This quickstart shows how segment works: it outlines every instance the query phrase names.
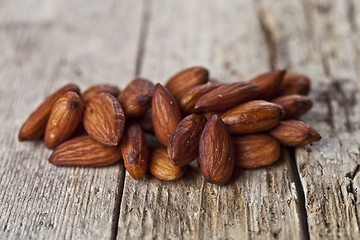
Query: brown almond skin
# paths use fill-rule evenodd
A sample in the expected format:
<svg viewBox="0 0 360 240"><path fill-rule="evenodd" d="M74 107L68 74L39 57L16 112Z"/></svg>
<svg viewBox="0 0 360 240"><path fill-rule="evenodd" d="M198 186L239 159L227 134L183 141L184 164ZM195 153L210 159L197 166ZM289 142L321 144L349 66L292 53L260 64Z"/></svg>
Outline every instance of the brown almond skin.
<svg viewBox="0 0 360 240"><path fill-rule="evenodd" d="M67 141L58 146L51 155L49 159L50 163L55 165L72 166L83 166L90 167L105 166L113 164L121 159L121 154L120 147L108 147L103 145L99 143L89 136L81 136Z"/></svg>
<svg viewBox="0 0 360 240"><path fill-rule="evenodd" d="M284 120L285 119L296 119L308 112L312 107L313 105L312 99L306 96L298 95L286 95L288 96L284 96L273 99L272 102L276 103L282 106L285 112Z"/></svg>
<svg viewBox="0 0 360 240"><path fill-rule="evenodd" d="M85 102L87 102L90 98L99 93L106 92L116 97L119 95L120 91L120 90L117 86L109 84L98 84L100 85L96 85L92 86L86 90L82 96L82 100Z"/></svg>
<svg viewBox="0 0 360 240"><path fill-rule="evenodd" d="M195 66L197 67L192 67L179 72L171 78L168 81L165 86L178 102L182 93L183 92L188 89L194 86L202 84L208 82L209 74L208 70L203 67L201 67Z"/></svg>
<svg viewBox="0 0 360 240"><path fill-rule="evenodd" d="M74 132L73 133L70 137L70 139L73 138L81 136L88 135L88 134L85 129L82 120L78 125Z"/></svg>
<svg viewBox="0 0 360 240"><path fill-rule="evenodd" d="M205 120L209 120L214 114L219 114L217 115L221 116L223 112L206 112L201 115L203 116L207 119Z"/></svg>
<svg viewBox="0 0 360 240"><path fill-rule="evenodd" d="M73 84L67 84L46 98L44 102L30 115L21 128L19 132L19 136L18 137L19 141L25 141L37 139L43 136L52 109L56 101L64 94L69 91L77 92L79 95L80 91L77 85Z"/></svg>
<svg viewBox="0 0 360 240"><path fill-rule="evenodd" d="M51 112L46 128L44 138L46 147L53 148L69 138L74 132L81 121L83 112L83 104L79 95L75 92L69 91L57 100Z"/></svg>
<svg viewBox="0 0 360 240"><path fill-rule="evenodd" d="M154 134L154 127L152 119L152 110L151 108L146 111L146 113L142 116L131 120L133 121L140 125L143 131L149 133Z"/></svg>
<svg viewBox="0 0 360 240"><path fill-rule="evenodd" d="M152 118L154 127L154 131L156 136L158 140L162 145L167 146L171 135L174 131L179 123L182 119L180 109L175 99L168 90L158 83L156 84L154 94L152 100Z"/></svg>
<svg viewBox="0 0 360 240"><path fill-rule="evenodd" d="M124 130L125 122L125 118L124 113L120 104L115 97L108 93L100 93L95 95L91 98L85 103L85 107L83 121L84 126L88 134L92 137L98 142L108 146L114 146L118 145L123 134Z"/></svg>
<svg viewBox="0 0 360 240"><path fill-rule="evenodd" d="M171 137L169 143L167 150L170 161L176 166L184 166L188 164L194 160L198 155L199 143L201 134L205 125L207 121L203 116L195 114L191 114L183 119L178 125Z"/></svg>
<svg viewBox="0 0 360 240"><path fill-rule="evenodd" d="M278 94L276 95L280 96L297 94L302 95L308 95L309 92L311 88L311 82L309 78L305 75L293 72L287 72L284 77L280 85L279 84Z"/></svg>
<svg viewBox="0 0 360 240"><path fill-rule="evenodd" d="M151 99L153 95L154 91L154 84L148 80L142 78L138 78L134 80L119 94L118 99L124 111L125 117L138 117L144 114L151 106Z"/></svg>
<svg viewBox="0 0 360 240"><path fill-rule="evenodd" d="M228 130L226 126L216 113L206 124L201 136L199 144L199 161L202 174L207 182L219 185L225 185L229 181L233 171L234 167L234 151L232 141Z"/></svg>
<svg viewBox="0 0 360 240"><path fill-rule="evenodd" d="M185 168L184 167L174 166L170 160L169 159L166 148L157 148L152 152L149 167L149 169L152 174L152 175L161 180L171 181L172 180L179 179L184 173Z"/></svg>
<svg viewBox="0 0 360 240"><path fill-rule="evenodd" d="M319 141L321 138L320 134L316 130L302 122L297 120L286 120L288 121L283 121L276 127L270 131L269 130L269 134L283 145L286 146L298 147L299 146L304 146L312 142Z"/></svg>
<svg viewBox="0 0 360 240"><path fill-rule="evenodd" d="M188 89L183 92L180 97L179 104L182 111L186 113L196 113L200 111L195 109L195 104L198 99L205 94L219 87L221 85L220 84L212 82L208 82L208 83L195 86Z"/></svg>
<svg viewBox="0 0 360 240"><path fill-rule="evenodd" d="M149 154L147 142L144 134L141 128L137 123L131 123L126 126L123 138L120 145L125 167L131 176L136 180L142 179L145 174L148 167L148 162Z"/></svg>
<svg viewBox="0 0 360 240"><path fill-rule="evenodd" d="M249 81L256 85L260 88L259 99L269 100L275 97L277 93L279 87L286 72L286 70L278 70L274 71L271 71L260 75L256 77Z"/></svg>
<svg viewBox="0 0 360 240"><path fill-rule="evenodd" d="M252 83L238 82L239 83L234 83L226 85L221 86L200 97L195 104L195 109L206 111L225 111L234 107L240 103L254 99L259 95L260 89L259 87Z"/></svg>
<svg viewBox="0 0 360 240"><path fill-rule="evenodd" d="M237 134L256 133L258 132L267 131L273 128L278 125L284 114L284 110L280 105L262 100L254 100L242 104L228 111L221 115L221 118L228 127L231 134Z"/></svg>
<svg viewBox="0 0 360 240"><path fill-rule="evenodd" d="M234 145L235 157L235 165L242 168L257 168L270 165L277 161L279 159L281 151L281 147L279 143L273 138L267 134L247 134L249 135L232 136L232 141Z"/></svg>

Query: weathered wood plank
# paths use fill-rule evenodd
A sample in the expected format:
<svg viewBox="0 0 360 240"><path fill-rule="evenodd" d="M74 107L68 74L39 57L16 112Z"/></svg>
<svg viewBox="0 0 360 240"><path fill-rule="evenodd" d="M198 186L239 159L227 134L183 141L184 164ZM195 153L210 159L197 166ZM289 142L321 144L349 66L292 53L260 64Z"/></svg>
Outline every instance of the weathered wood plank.
<svg viewBox="0 0 360 240"><path fill-rule="evenodd" d="M204 182L196 163L189 168L182 179L172 182L160 181L150 176L141 181L134 181L127 173L126 175L119 222L118 239L151 239L155 238L178 239L303 239L307 233L306 227L302 223L296 189L289 165L289 157L286 153L283 159L273 166L250 171L237 171L232 180L227 186L219 187ZM203 65L209 68L212 76L228 82L248 79L271 68L272 60L258 16L258 10L252 1L179 1L155 0L152 5L147 22L149 29L145 37L144 54L140 75L163 83L175 72L185 67L195 65Z"/></svg>
<svg viewBox="0 0 360 240"><path fill-rule="evenodd" d="M319 130L323 137L321 141L306 147L297 149L296 153L298 167L305 194L310 236L313 239L360 239L359 225L359 195L360 179L359 175L360 157L360 111L359 106L360 78L360 50L359 46L360 8L359 1L319 1L315 0L301 1L289 1L261 1L268 14L275 24L268 30L279 37L273 42L277 49L276 56L278 67L288 67L294 70L306 73L313 79L313 90L311 95L315 100L314 109L307 115L303 119Z"/></svg>
<svg viewBox="0 0 360 240"><path fill-rule="evenodd" d="M141 5L132 0L114 1L41 1L1 1L0 14L0 121L0 239L110 239L116 229L119 201L124 171L121 163L105 168L86 168L54 167L46 161L51 151L45 149L43 142L19 143L17 140L18 130L23 122L35 107L50 93L67 82L74 82L80 85L83 89L94 83L106 82L124 86L134 75L138 41L140 30Z"/></svg>

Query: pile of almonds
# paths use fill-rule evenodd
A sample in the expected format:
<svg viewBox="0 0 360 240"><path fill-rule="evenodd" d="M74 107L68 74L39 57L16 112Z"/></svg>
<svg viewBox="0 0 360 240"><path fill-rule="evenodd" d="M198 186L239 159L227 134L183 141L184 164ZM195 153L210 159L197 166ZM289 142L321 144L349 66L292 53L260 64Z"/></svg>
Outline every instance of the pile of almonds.
<svg viewBox="0 0 360 240"><path fill-rule="evenodd" d="M301 74L281 70L268 72L258 76L248 82L240 82L225 84L209 78L208 70L202 67L193 67L179 72L166 83L165 87L158 83L154 86L149 80L140 78L134 80L121 92L117 86L103 84L91 87L82 94L76 85L69 84L61 88L47 98L30 116L21 128L19 135L19 141L32 140L44 137L46 148L55 148L49 159L50 164L59 165L84 166L104 166L112 164L123 158L125 167L133 179L142 179L148 168L155 177L164 180L172 180L180 178L183 174L186 166L198 157L201 171L206 181L222 186L229 181L235 165L242 168L256 168L272 164L280 158L281 146L302 146L321 139L317 131L300 121L294 120L310 110L313 104L311 99L306 96L310 89L310 80ZM144 132L155 135L160 144L149 152L146 136Z"/></svg>

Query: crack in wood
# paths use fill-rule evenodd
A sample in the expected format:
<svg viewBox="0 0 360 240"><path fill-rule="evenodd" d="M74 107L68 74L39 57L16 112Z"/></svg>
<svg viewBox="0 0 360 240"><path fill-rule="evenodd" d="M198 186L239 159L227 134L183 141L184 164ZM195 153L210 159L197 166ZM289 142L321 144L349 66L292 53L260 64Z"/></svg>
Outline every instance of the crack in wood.
<svg viewBox="0 0 360 240"><path fill-rule="evenodd" d="M356 32L358 27L357 28L356 19L356 12L353 0L350 0L346 1L348 4L347 13L349 24L352 30Z"/></svg>
<svg viewBox="0 0 360 240"><path fill-rule="evenodd" d="M358 174L360 171L360 165L358 164L353 172L350 172L346 174L346 178L347 176L350 180L350 183L347 185L346 189L349 194L352 194L353 198L352 198L354 210L354 213L358 226L360 222L359 221L357 202L358 202L357 194L357 190L354 186L354 179Z"/></svg>
<svg viewBox="0 0 360 240"><path fill-rule="evenodd" d="M358 164L354 170L354 171L349 172L344 176L350 178L352 181L360 171L360 164Z"/></svg>
<svg viewBox="0 0 360 240"><path fill-rule="evenodd" d="M352 126L350 119L349 113L354 103L352 103L351 99L347 97L347 95L344 90L342 86L342 82L345 80L336 79L338 80L333 81L331 85L332 89L333 87L333 92L336 93L336 92L340 95L338 100L341 106L343 106L345 117L345 126L348 132L352 132L353 127Z"/></svg>
<svg viewBox="0 0 360 240"><path fill-rule="evenodd" d="M320 57L323 68L325 74L329 79L331 76L331 74L329 64L327 61L326 57L325 57L322 53Z"/></svg>
<svg viewBox="0 0 360 240"><path fill-rule="evenodd" d="M324 99L323 100L327 108L327 113L325 119L325 120L329 125L332 128L330 129L334 129L335 126L333 116L333 109L331 104L331 100L328 94L321 94L320 97Z"/></svg>
<svg viewBox="0 0 360 240"><path fill-rule="evenodd" d="M260 26L263 33L269 55L269 61L271 69L275 69L277 62L277 33L273 25L275 25L269 19L269 15L268 17L269 12L265 10L263 6L260 6L258 10L258 18L260 22Z"/></svg>
<svg viewBox="0 0 360 240"><path fill-rule="evenodd" d="M116 197L115 205L113 215L112 226L111 231L111 235L110 239L113 240L114 240L117 238L118 230L118 226L120 215L120 209L122 198L124 186L125 176L125 169L123 165L121 165L120 168L119 173L117 185L118 185L118 191Z"/></svg>
<svg viewBox="0 0 360 240"><path fill-rule="evenodd" d="M357 212L357 189L355 189L354 184L354 178L359 174L360 170L360 164L358 164L354 170L354 171L349 172L344 176L349 178L350 182L347 186L347 191L353 195L353 204L355 208L356 212L355 210L356 214ZM359 219L357 214L356 215L357 220L359 223Z"/></svg>
<svg viewBox="0 0 360 240"><path fill-rule="evenodd" d="M143 9L141 22L139 40L138 44L138 48L136 60L135 75L137 77L140 75L142 67L144 57L144 53L146 49L146 42L150 23L151 19L151 12L152 0L144 0L143 3Z"/></svg>
<svg viewBox="0 0 360 240"><path fill-rule="evenodd" d="M294 180L297 193L297 198L299 209L299 219L302 224L304 231L304 236L303 234L304 239L310 239L310 235L308 222L308 218L306 206L306 201L304 192L304 188L302 184L301 179L300 172L297 165L297 161L296 157L295 150L294 148L290 148L289 151L290 169L292 172L293 176L293 180Z"/></svg>

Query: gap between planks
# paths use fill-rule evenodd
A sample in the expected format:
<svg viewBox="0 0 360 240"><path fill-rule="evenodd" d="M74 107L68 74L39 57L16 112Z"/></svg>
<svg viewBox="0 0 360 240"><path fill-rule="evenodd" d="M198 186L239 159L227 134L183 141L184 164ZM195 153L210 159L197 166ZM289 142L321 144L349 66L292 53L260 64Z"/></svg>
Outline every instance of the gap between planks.
<svg viewBox="0 0 360 240"><path fill-rule="evenodd" d="M301 180L300 175L300 173L297 166L297 161L295 153L295 148L289 148L288 151L289 151L290 167L291 170L293 175L293 180L295 183L295 185L297 193L299 209L299 219L303 226L304 232L304 236L303 234L304 239L309 240L310 236L308 220L307 214L305 197L304 190Z"/></svg>
<svg viewBox="0 0 360 240"><path fill-rule="evenodd" d="M269 53L269 60L272 70L276 70L277 60L277 47L279 39L277 32L275 28L275 24L274 20L268 15L266 10L259 0L257 0L256 3L260 25L267 45L267 49ZM308 219L306 207L306 201L305 197L303 184L301 180L300 172L297 165L297 161L295 152L295 148L289 148L287 150L290 162L290 168L292 173L293 179L295 183L298 201L299 211L299 219L303 226L304 231L303 235L304 239L310 239L310 235Z"/></svg>
<svg viewBox="0 0 360 240"><path fill-rule="evenodd" d="M299 209L299 220L302 224L304 229L303 235L304 239L310 239L309 229L304 191L296 161L295 148L289 148L286 150L290 164L290 169L296 188L297 197ZM277 47L278 37L276 32L273 28L274 22L266 15L266 11L260 7L259 1L257 3L258 7L258 17L269 54L269 61L272 70L276 69L277 61ZM147 1L145 0L142 3L143 7L142 12L137 54L136 58L135 77L138 77L141 73L145 49L146 51L146 44L149 28L151 23L152 7L153 3L152 0ZM119 185L115 208L114 209L114 215L111 239L113 240L117 239L118 229L118 225L120 217L121 206L125 181L126 169L121 173L120 171L118 185Z"/></svg>
<svg viewBox="0 0 360 240"><path fill-rule="evenodd" d="M142 0L142 8L140 32L139 36L138 45L138 51L137 49L135 72L134 74L136 78L140 75L142 66L143 58L145 50L145 45L148 33L149 26L151 19L152 0ZM115 203L116 205L114 209L113 220L111 231L111 240L116 240L118 233L118 226L120 217L121 205L123 197L123 192L125 183L126 169L124 165L124 171L120 172L119 174L118 189L118 193L117 198Z"/></svg>

